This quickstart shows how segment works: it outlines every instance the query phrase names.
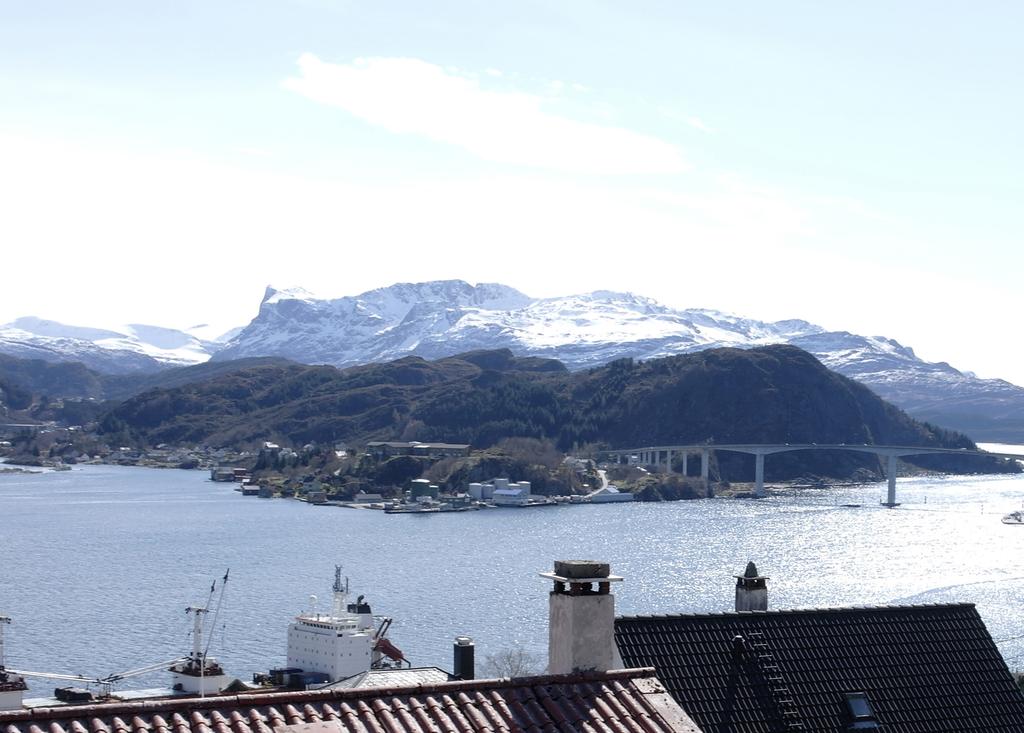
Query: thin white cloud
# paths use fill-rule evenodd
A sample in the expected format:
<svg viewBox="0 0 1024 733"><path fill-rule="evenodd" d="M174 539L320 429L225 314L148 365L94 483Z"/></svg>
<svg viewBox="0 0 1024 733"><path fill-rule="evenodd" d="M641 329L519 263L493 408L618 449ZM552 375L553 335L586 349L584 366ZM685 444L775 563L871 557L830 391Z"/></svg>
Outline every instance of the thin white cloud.
<svg viewBox="0 0 1024 733"><path fill-rule="evenodd" d="M663 105L656 108L659 112L668 118L677 122L681 122L695 129L707 134L713 134L717 132L715 128L705 122L701 117L690 114L677 108L673 105Z"/></svg>
<svg viewBox="0 0 1024 733"><path fill-rule="evenodd" d="M665 141L621 128L571 120L543 111L541 97L520 92L485 90L476 79L466 77L421 60L409 58L360 58L349 64L327 63L308 53L299 57L299 76L285 80L285 87L320 103L344 109L352 115L397 134L415 135L462 148L484 160L552 170L589 174L656 174L681 172L689 168L679 148Z"/></svg>
<svg viewBox="0 0 1024 733"><path fill-rule="evenodd" d="M709 126L700 118L696 116L690 116L687 120L687 122L690 126L703 132L711 134L715 132L715 130Z"/></svg>

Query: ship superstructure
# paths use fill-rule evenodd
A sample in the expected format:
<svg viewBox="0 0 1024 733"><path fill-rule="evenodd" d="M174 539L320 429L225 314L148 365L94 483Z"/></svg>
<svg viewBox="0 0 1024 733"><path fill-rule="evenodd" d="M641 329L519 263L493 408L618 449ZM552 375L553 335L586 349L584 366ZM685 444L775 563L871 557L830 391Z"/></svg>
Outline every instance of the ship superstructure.
<svg viewBox="0 0 1024 733"><path fill-rule="evenodd" d="M23 677L15 672L6 669L4 658L4 627L12 622L9 616L0 616L0 711L21 709L24 692L28 689Z"/></svg>
<svg viewBox="0 0 1024 733"><path fill-rule="evenodd" d="M209 656L203 642L204 619L209 610L204 607L189 607L186 611L194 616L192 651L188 657L172 665L169 669L172 676L172 689L176 692L203 696L218 693L225 689L234 679L226 674L215 657Z"/></svg>
<svg viewBox="0 0 1024 733"><path fill-rule="evenodd" d="M287 662L289 675L301 674L305 685L337 681L371 669L377 669L396 663L405 662L404 655L385 637L391 618L381 618L379 626L363 596L359 596L353 604L349 602L348 578L342 579L340 566L336 566L331 608L328 613L318 612L316 596L311 597L311 609L297 616L288 631Z"/></svg>

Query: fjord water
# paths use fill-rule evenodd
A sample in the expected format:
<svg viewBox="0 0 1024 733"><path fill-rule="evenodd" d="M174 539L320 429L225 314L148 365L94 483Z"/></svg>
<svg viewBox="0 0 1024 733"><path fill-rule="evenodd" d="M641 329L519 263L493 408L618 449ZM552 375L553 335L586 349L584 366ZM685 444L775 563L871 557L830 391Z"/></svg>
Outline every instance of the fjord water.
<svg viewBox="0 0 1024 733"><path fill-rule="evenodd" d="M898 482L898 509L879 507L885 485L783 490L764 500L722 499L669 503L490 510L461 514L395 515L241 496L231 484L209 482L205 472L86 465L67 472L0 475L0 613L15 618L7 633L7 664L13 668L103 676L171 658L187 650L190 621L183 609L205 602L211 582L230 568L230 581L210 647L232 674L242 677L283 664L287 623L318 594L321 610L328 607L334 563L342 563L356 594L365 594L376 612L395 617L391 637L415 664L450 667L452 637L468 633L478 642L477 658L519 644L542 657L546 648L548 583L536 576L559 557L607 560L626 581L615 588L619 614L730 611L736 575L751 558L770 579L770 603L773 608L867 604L975 602L1011 668L1024 667L1024 632L1022 628L1024 527L1003 525L1000 516L1023 506L1024 478L1013 476L905 478ZM167 684L158 672L124 687ZM33 694L45 694L54 683L34 681Z"/></svg>

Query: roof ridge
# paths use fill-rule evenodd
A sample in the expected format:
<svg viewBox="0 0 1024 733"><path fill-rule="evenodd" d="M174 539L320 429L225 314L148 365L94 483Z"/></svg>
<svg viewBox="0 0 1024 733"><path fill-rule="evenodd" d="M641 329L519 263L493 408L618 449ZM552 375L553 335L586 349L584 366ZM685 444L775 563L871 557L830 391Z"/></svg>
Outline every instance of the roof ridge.
<svg viewBox="0 0 1024 733"><path fill-rule="evenodd" d="M34 708L11 711L0 711L0 724L43 718L50 720L81 717L85 714L100 718L143 713L149 714L187 706L189 710L196 711L232 705L258 707L323 701L360 699L366 697L374 697L473 691L494 688L518 688L542 685L621 680L643 679L655 677L654 667L635 667L600 672L586 671L567 674L552 674L515 678L498 678L467 680L456 680L425 685L420 684L390 687L339 688L277 692L258 691L201 697L170 697L145 700L124 700L116 702L96 702L85 705L72 705Z"/></svg>
<svg viewBox="0 0 1024 733"><path fill-rule="evenodd" d="M845 613L912 610L920 610L966 608L975 609L977 604L970 602L949 602L945 603L858 605L830 607L804 607L771 609L763 611L730 611L660 614L641 614L617 616L615 620L639 620L689 618L715 618L732 617L743 618L779 615L792 615L834 613Z"/></svg>

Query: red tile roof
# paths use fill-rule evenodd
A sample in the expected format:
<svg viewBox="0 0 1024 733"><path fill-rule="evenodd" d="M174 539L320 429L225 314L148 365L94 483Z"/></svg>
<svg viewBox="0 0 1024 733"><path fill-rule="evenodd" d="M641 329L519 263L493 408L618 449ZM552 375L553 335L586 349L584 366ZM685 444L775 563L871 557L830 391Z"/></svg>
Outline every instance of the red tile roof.
<svg viewBox="0 0 1024 733"><path fill-rule="evenodd" d="M202 698L176 698L0 712L0 733L519 733L701 733L668 694L650 668L515 679L460 681L412 687L243 694Z"/></svg>

